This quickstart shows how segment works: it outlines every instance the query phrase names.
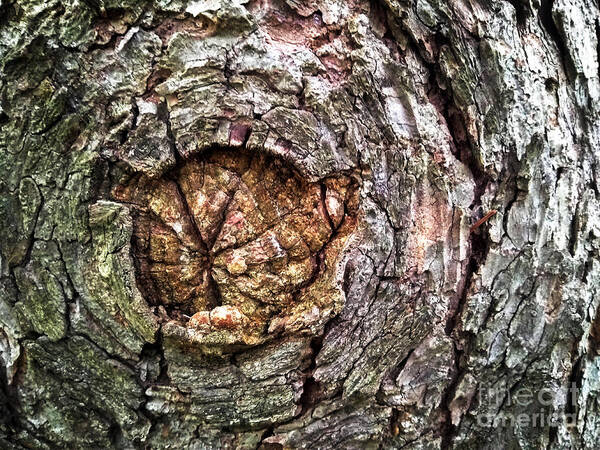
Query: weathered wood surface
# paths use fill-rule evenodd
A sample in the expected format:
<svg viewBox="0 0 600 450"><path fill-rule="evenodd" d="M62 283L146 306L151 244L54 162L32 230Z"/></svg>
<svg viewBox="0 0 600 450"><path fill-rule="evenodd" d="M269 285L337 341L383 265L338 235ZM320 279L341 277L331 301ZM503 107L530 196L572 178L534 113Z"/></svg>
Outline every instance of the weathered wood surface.
<svg viewBox="0 0 600 450"><path fill-rule="evenodd" d="M600 444L600 321L600 244L599 23L598 4L587 0L498 1L472 0L287 1L163 0L1 0L0 15L0 448L597 448ZM472 225L492 209L498 212L471 230Z"/></svg>

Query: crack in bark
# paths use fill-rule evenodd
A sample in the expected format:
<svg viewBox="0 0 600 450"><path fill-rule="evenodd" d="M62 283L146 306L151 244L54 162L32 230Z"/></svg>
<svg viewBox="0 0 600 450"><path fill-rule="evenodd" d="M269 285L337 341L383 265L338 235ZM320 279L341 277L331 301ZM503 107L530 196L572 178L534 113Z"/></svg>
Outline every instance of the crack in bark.
<svg viewBox="0 0 600 450"><path fill-rule="evenodd" d="M571 81L575 78L575 69L569 51L562 34L558 27L553 14L554 0L541 0L540 3L538 14L539 19L542 25L549 35L552 40L555 44L558 52L560 63L568 80Z"/></svg>
<svg viewBox="0 0 600 450"><path fill-rule="evenodd" d="M437 82L438 76L443 76L438 62L430 62L418 44L412 33L404 28L403 24L399 23L400 28L405 32L414 51L420 58L422 64L429 71L429 82L430 90L428 94L433 105L439 105L432 98L439 98L443 104L437 109L445 120L452 142L456 158L468 167L472 174L475 185L473 202L470 207L473 212L481 206L481 198L487 187L491 183L491 179L475 156L474 147L477 143L470 143L463 125L464 118L454 119L458 115L462 115L459 108L454 107L454 95L450 86L446 87L445 92L440 89ZM489 247L489 239L486 233L479 230L470 234L469 250L466 259L467 263L457 290L455 299L451 301L445 328L447 336L451 338L453 344L455 373L446 388L439 407L444 417L440 434L442 438L441 447L445 449L453 446L455 427L451 421L449 405L453 398L464 369L461 365L461 359L464 351L457 342L457 325L461 314L464 307L473 276L485 261ZM437 49L441 48L444 38L441 33L436 33Z"/></svg>
<svg viewBox="0 0 600 450"><path fill-rule="evenodd" d="M316 360L323 344L323 340L326 333L324 332L321 336L315 337L310 341L311 355L310 364L306 370L304 384L303 382L302 393L298 404L302 408L298 416L302 416L305 414L317 404L322 397L323 393L319 382L314 379L313 374L317 367Z"/></svg>
<svg viewBox="0 0 600 450"><path fill-rule="evenodd" d="M456 428L452 423L451 418L450 405L464 370L461 366L461 360L464 350L457 342L457 325L465 304L473 276L485 261L489 247L489 239L485 231L478 230L470 233L468 253L466 259L467 263L457 290L455 299L451 301L445 328L446 334L452 340L454 352L454 373L445 390L439 407L443 414L443 420L440 434L442 439L441 448L445 449L453 447L453 440ZM447 86L445 92L440 89L437 82L437 77L442 75L438 63L431 63L423 52L412 34L399 23L408 37L416 55L420 56L421 62L428 71L430 90L428 94L433 105L438 105L432 98L439 98L443 104L437 109L445 120L452 142L456 158L468 167L472 174L475 185L473 202L470 207L472 211L476 211L481 205L481 197L492 180L475 157L474 144L465 139L468 135L462 124L463 120L454 118L462 113L454 105L454 95L451 88ZM444 39L440 33L435 33L438 50L444 44L438 40Z"/></svg>

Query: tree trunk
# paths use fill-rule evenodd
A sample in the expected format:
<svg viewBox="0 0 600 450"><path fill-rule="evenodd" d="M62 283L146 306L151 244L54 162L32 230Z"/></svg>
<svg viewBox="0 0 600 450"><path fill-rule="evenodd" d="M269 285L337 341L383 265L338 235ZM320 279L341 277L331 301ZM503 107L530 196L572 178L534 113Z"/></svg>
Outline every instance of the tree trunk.
<svg viewBox="0 0 600 450"><path fill-rule="evenodd" d="M0 7L0 448L597 448L600 444L600 231L599 6L588 0L431 0L313 1L221 0L2 0Z"/></svg>

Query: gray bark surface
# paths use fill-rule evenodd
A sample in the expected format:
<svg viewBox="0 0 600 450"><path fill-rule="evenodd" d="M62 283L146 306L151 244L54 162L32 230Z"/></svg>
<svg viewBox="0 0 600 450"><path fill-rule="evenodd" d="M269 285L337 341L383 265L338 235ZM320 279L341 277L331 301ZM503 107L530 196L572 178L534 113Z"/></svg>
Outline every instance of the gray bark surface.
<svg viewBox="0 0 600 450"><path fill-rule="evenodd" d="M0 448L412 448L490 448L600 448L600 234L599 5L588 0L416 0L293 0L1 0L0 9Z"/></svg>

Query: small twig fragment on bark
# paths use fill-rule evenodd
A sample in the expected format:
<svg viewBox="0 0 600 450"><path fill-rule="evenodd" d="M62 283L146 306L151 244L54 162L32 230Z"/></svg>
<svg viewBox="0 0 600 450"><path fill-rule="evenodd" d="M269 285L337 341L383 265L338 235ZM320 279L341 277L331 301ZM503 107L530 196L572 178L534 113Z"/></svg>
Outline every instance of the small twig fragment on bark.
<svg viewBox="0 0 600 450"><path fill-rule="evenodd" d="M486 213L483 217L470 227L470 233L474 231L487 221L493 216L497 213L497 210L490 210L490 211Z"/></svg>

